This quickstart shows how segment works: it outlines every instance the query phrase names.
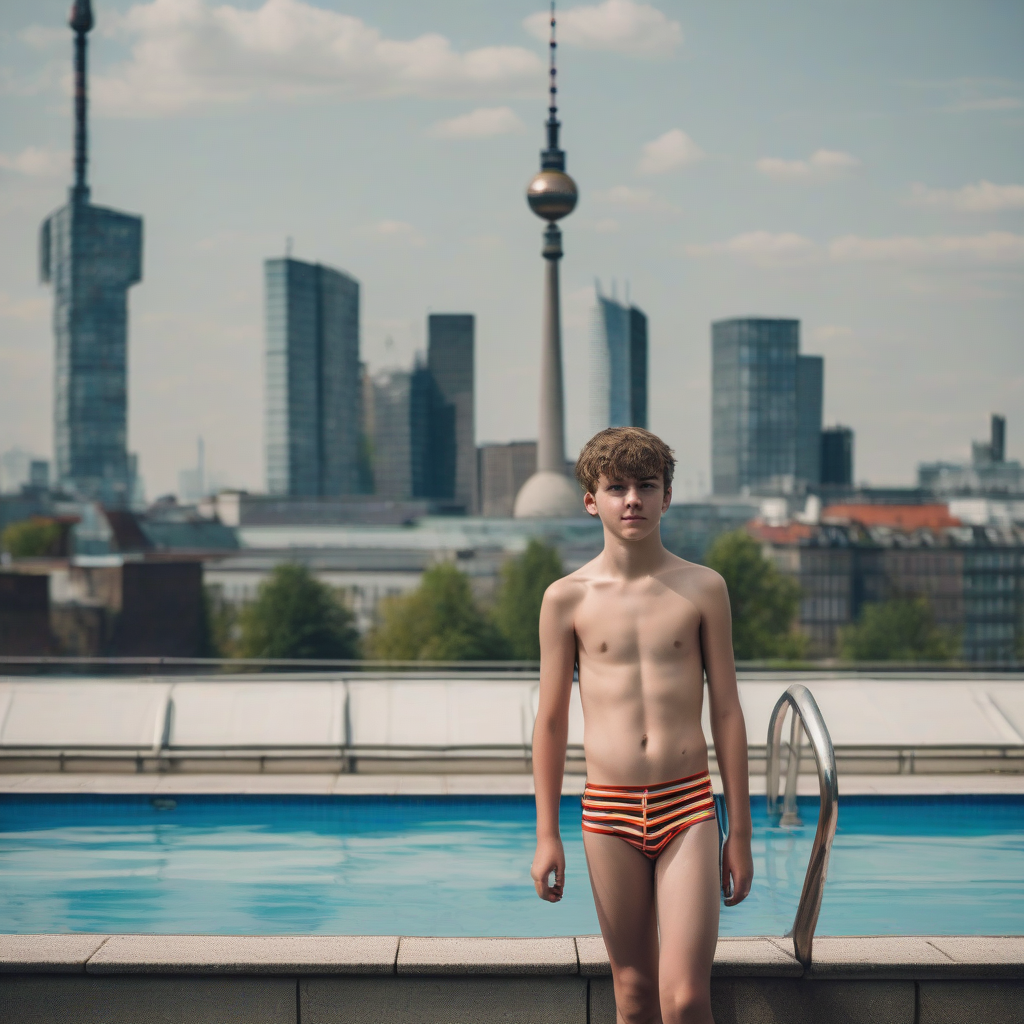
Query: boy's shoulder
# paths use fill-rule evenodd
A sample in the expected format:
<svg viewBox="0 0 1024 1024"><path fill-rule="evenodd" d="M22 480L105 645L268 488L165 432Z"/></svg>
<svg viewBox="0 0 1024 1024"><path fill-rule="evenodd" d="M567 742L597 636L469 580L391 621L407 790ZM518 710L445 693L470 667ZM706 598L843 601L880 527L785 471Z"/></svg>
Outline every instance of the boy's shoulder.
<svg viewBox="0 0 1024 1024"><path fill-rule="evenodd" d="M715 570L699 563L688 561L666 551L668 556L665 566L657 575L666 583L678 587L692 594L711 597L719 595L726 591L726 585L722 576Z"/></svg>

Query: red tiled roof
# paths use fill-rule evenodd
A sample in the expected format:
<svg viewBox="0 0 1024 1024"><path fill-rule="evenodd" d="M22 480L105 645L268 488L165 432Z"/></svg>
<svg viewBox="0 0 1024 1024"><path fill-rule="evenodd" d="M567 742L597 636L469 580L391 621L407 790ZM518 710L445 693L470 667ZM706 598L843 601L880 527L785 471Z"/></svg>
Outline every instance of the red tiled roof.
<svg viewBox="0 0 1024 1024"><path fill-rule="evenodd" d="M797 544L801 540L813 536L815 528L809 525L793 522L780 526L771 526L756 518L748 524L747 531L757 540L782 545Z"/></svg>
<svg viewBox="0 0 1024 1024"><path fill-rule="evenodd" d="M821 516L822 520L838 520L855 522L867 527L882 526L907 532L922 529L937 530L961 525L961 521L949 513L948 506L943 504L911 505L838 504L826 507Z"/></svg>

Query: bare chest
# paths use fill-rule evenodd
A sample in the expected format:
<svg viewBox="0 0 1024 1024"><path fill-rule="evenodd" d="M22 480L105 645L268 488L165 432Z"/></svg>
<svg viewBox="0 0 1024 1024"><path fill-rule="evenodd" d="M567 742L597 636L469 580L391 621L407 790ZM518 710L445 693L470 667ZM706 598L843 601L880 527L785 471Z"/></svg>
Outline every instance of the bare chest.
<svg viewBox="0 0 1024 1024"><path fill-rule="evenodd" d="M575 626L581 657L596 663L623 664L643 661L668 662L685 660L700 650L699 632L701 617L698 607L686 597L664 587L653 587L631 591L617 591L597 588L582 601L575 616Z"/></svg>

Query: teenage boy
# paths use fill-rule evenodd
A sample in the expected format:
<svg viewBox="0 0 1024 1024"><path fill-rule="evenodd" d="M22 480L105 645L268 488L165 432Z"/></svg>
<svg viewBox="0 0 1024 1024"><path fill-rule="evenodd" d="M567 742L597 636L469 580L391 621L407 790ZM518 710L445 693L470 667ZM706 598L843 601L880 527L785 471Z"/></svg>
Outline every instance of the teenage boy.
<svg viewBox="0 0 1024 1024"><path fill-rule="evenodd" d="M569 705L574 669L578 664L587 774L583 803L583 840L599 922L610 959L619 1022L641 1024L711 1022L710 977L718 932L720 887L728 907L747 897L753 876L746 733L736 685L729 599L724 581L715 571L669 554L660 541L660 518L670 505L674 454L659 437L637 427L623 427L601 431L584 446L575 468L588 514L601 518L605 545L599 557L547 588L540 616L540 696L533 741L538 844L531 872L540 898L557 903L563 894L565 858L559 832L559 805L567 741ZM719 867L719 840L701 716L705 676L709 687L711 727L726 799L729 828Z"/></svg>

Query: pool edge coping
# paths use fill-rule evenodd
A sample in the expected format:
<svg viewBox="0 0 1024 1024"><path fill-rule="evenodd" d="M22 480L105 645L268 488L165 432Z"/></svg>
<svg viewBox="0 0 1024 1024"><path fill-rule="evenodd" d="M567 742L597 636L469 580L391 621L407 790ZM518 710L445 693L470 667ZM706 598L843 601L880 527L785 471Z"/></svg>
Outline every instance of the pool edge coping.
<svg viewBox="0 0 1024 1024"><path fill-rule="evenodd" d="M61 934L0 934L0 974L180 975L491 976L609 976L610 968L600 935L533 938L442 938L415 936L246 936L65 933ZM994 936L946 936L890 936L816 937L812 965L806 972L794 957L791 940L775 936L728 937L719 940L713 971L715 977L805 977L809 979L885 980L930 979L1024 980L1024 935Z"/></svg>

